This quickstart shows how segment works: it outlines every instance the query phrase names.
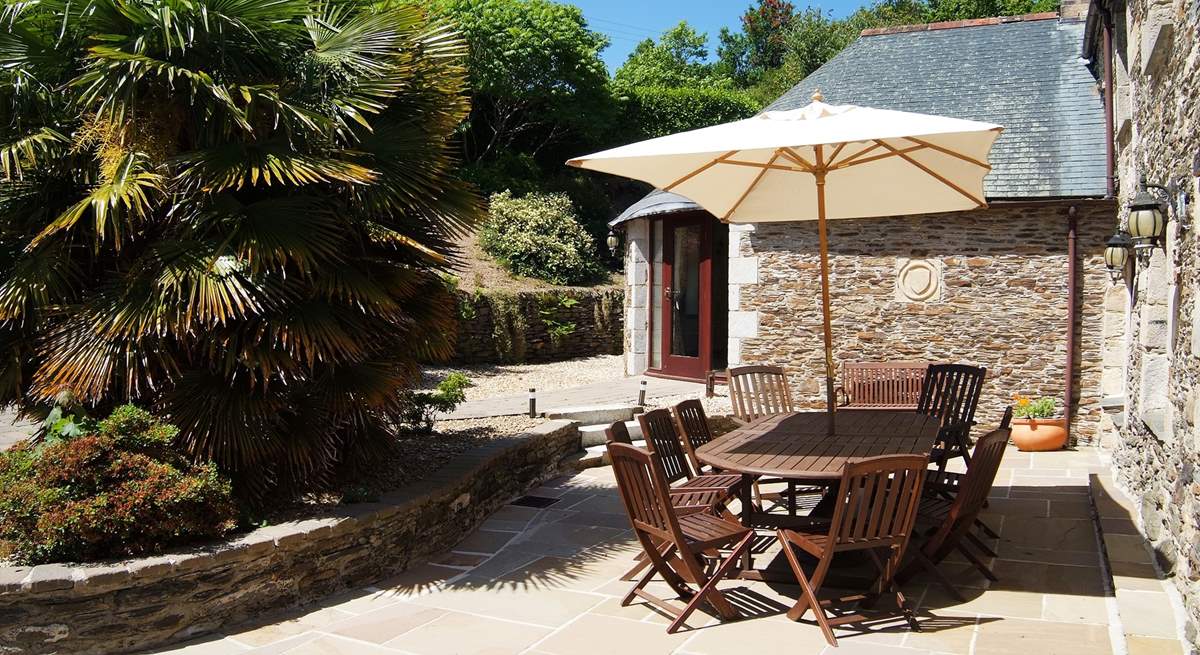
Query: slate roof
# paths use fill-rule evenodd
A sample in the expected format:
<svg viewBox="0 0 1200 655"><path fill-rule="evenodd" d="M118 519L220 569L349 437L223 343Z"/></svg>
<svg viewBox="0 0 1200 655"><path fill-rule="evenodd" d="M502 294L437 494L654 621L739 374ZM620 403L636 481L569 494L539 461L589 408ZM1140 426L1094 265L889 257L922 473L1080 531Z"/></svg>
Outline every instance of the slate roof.
<svg viewBox="0 0 1200 655"><path fill-rule="evenodd" d="M1063 22L1038 15L1024 19L994 19L951 29L923 26L885 30L864 35L769 106L768 110L792 109L809 104L814 89L819 88L828 104L852 104L949 116L998 123L1006 128L991 152L992 171L984 181L988 199L1025 199L1105 196L1106 190L1104 108L1095 79L1079 55L1084 33L1083 22ZM623 212L612 224L642 215L645 207L661 207L666 200L679 205L680 197L656 191ZM676 210L696 208L693 203L685 203Z"/></svg>

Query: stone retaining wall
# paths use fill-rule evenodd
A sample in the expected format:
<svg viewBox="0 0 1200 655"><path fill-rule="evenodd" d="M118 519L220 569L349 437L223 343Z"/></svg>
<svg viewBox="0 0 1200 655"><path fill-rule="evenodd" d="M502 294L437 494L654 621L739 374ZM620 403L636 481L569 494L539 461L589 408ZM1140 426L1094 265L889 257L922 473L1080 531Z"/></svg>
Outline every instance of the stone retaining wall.
<svg viewBox="0 0 1200 655"><path fill-rule="evenodd" d="M554 473L563 457L580 449L576 422L551 421L523 435L497 440L463 455L421 482L383 497L379 502L342 506L325 516L265 527L218 546L111 564L0 567L0 653L16 655L122 653L169 643L251 619L265 610L305 603L343 589L366 585L404 570L414 562L451 548L501 505Z"/></svg>
<svg viewBox="0 0 1200 655"><path fill-rule="evenodd" d="M602 354L622 353L622 312L624 291L619 288L575 289L560 291L507 293L503 292L459 292L460 326L455 361L469 363L543 362Z"/></svg>

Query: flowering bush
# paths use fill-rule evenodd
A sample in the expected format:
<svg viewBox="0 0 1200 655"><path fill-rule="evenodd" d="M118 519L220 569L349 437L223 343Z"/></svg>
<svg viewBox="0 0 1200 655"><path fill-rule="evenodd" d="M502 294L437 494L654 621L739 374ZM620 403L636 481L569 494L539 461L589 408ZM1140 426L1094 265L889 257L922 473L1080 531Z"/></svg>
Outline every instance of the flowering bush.
<svg viewBox="0 0 1200 655"><path fill-rule="evenodd" d="M1013 413L1015 417L1025 419L1052 418L1057 412L1056 404L1053 398L1045 397L1034 399L1016 393L1013 398L1014 402Z"/></svg>
<svg viewBox="0 0 1200 655"><path fill-rule="evenodd" d="M585 284L597 278L602 270L597 257L593 239L580 224L568 195L532 193L518 199L506 191L490 196L489 216L480 232L479 240L481 247L511 272L561 285Z"/></svg>
<svg viewBox="0 0 1200 655"><path fill-rule="evenodd" d="M87 561L111 557L144 555L199 539L223 536L236 527L236 509L232 499L230 482L219 475L212 464L191 464L172 447L178 430L134 406L121 406L89 432L75 438L63 438L36 445L22 444L0 455L0 555L10 555L19 563L31 564L61 561Z"/></svg>

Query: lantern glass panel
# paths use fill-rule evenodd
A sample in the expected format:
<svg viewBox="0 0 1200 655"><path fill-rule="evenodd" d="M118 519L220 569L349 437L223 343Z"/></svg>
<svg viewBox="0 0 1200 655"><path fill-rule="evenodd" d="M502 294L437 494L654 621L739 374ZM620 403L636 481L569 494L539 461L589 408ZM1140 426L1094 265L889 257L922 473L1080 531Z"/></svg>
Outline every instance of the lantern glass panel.
<svg viewBox="0 0 1200 655"><path fill-rule="evenodd" d="M1162 213L1157 207L1144 207L1131 210L1129 220L1129 231L1132 237L1139 239L1155 239L1161 236L1164 227Z"/></svg>

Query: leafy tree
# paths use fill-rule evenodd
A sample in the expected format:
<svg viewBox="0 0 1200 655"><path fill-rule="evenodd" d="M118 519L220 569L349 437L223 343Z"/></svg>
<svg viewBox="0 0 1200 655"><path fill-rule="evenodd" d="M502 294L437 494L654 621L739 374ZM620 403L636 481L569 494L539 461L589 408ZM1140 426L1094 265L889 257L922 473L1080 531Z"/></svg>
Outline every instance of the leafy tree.
<svg viewBox="0 0 1200 655"><path fill-rule="evenodd" d="M753 69L750 63L750 54L751 46L749 38L741 31L735 32L726 27L721 27L718 38L717 60L715 67L717 73L731 79L737 88L746 88L756 81L761 72Z"/></svg>
<svg viewBox="0 0 1200 655"><path fill-rule="evenodd" d="M779 67L783 62L786 49L784 38L785 32L790 26L795 14L794 5L786 0L758 0L758 5L749 7L742 16L742 27L749 44L749 64L752 69L767 70Z"/></svg>
<svg viewBox="0 0 1200 655"><path fill-rule="evenodd" d="M515 274L537 278L559 285L572 285L593 282L601 273L595 251L595 242L579 223L570 199L564 194L531 194L518 199L507 191L490 196L488 217L479 234L479 244L506 268Z"/></svg>
<svg viewBox="0 0 1200 655"><path fill-rule="evenodd" d="M587 142L596 140L612 118L607 70L599 54L609 43L605 36L588 28L580 8L547 0L432 0L433 14L451 19L465 37L469 47L468 67L472 94L472 110L464 130L467 161L475 162L511 150L535 154L550 144L569 138Z"/></svg>
<svg viewBox="0 0 1200 655"><path fill-rule="evenodd" d="M135 400L180 428L177 444L194 460L212 460L233 477L239 494L251 499L318 486L389 439L403 412L401 394L416 380L417 360L449 356L456 306L436 275L451 265L452 237L476 220L478 200L454 174L452 135L467 113L462 41L411 4L368 5L354 0L90 0L87 4L47 0L8 5L0 17L0 264L0 401L37 416L66 393L94 412Z"/></svg>
<svg viewBox="0 0 1200 655"><path fill-rule="evenodd" d="M647 39L639 43L615 75L614 82L618 89L626 91L633 88L650 86L663 87L716 87L729 85L730 79L716 73L713 65L708 63L707 34L697 32L685 21L681 21L678 25L664 32L658 41Z"/></svg>
<svg viewBox="0 0 1200 655"><path fill-rule="evenodd" d="M1007 16L1058 10L1059 0L928 0L928 7L926 13L926 22L948 21L997 16Z"/></svg>

